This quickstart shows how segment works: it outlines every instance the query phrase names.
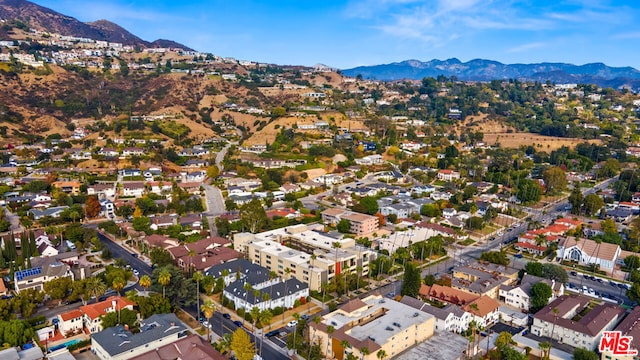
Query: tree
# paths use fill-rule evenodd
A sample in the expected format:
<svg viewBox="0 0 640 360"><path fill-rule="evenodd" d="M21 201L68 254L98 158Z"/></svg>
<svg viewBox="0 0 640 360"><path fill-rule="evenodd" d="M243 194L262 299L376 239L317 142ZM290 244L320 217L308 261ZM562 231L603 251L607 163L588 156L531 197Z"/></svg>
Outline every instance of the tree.
<svg viewBox="0 0 640 360"><path fill-rule="evenodd" d="M142 318L147 318L154 314L169 313L171 312L171 305L168 299L163 298L161 294L153 293L147 297L143 296L137 296L135 300L138 306Z"/></svg>
<svg viewBox="0 0 640 360"><path fill-rule="evenodd" d="M239 328L233 333L232 337L230 347L233 352L238 360L252 360L255 355L255 349L248 335L243 329Z"/></svg>
<svg viewBox="0 0 640 360"><path fill-rule="evenodd" d="M126 284L126 281L121 277L116 277L112 282L112 289L115 290L120 296L120 293Z"/></svg>
<svg viewBox="0 0 640 360"><path fill-rule="evenodd" d="M341 233L349 233L351 228L351 223L349 220L345 219L341 219L338 223L337 226L337 230Z"/></svg>
<svg viewBox="0 0 640 360"><path fill-rule="evenodd" d="M142 232L146 232L150 230L150 227L151 223L149 218L147 217L138 217L133 219L132 224L134 230Z"/></svg>
<svg viewBox="0 0 640 360"><path fill-rule="evenodd" d="M543 360L548 360L549 358L549 353L552 346L551 343L547 342L540 342L539 345L538 345L541 351L541 356L539 357Z"/></svg>
<svg viewBox="0 0 640 360"><path fill-rule="evenodd" d="M551 298L553 291L549 285L543 282L538 282L532 286L531 290L530 305L530 312L534 313L541 309L548 304L549 298Z"/></svg>
<svg viewBox="0 0 640 360"><path fill-rule="evenodd" d="M219 176L220 172L220 171L216 165L212 165L208 167L206 171L207 176L209 179L213 179Z"/></svg>
<svg viewBox="0 0 640 360"><path fill-rule="evenodd" d="M162 267L173 264L173 261L170 253L166 250L162 248L158 247L154 247L149 254L152 264L154 264L158 267Z"/></svg>
<svg viewBox="0 0 640 360"><path fill-rule="evenodd" d="M401 295L405 296L406 295L413 297L417 297L421 286L421 278L419 269L412 263L408 262L404 268L404 274L401 292Z"/></svg>
<svg viewBox="0 0 640 360"><path fill-rule="evenodd" d="M564 190L567 184L566 174L560 167L554 166L548 168L543 172L542 177L545 183L547 193L552 195L560 193Z"/></svg>
<svg viewBox="0 0 640 360"><path fill-rule="evenodd" d="M366 196L360 199L360 200L353 208L354 211L367 214L372 215L376 214L378 212L379 208L376 198L371 196Z"/></svg>
<svg viewBox="0 0 640 360"><path fill-rule="evenodd" d="M110 312L105 315L100 316L101 324L104 329L115 326L119 324L128 325L130 330L137 328L137 312L126 308L122 308L119 312L117 311Z"/></svg>
<svg viewBox="0 0 640 360"><path fill-rule="evenodd" d="M166 269L164 269L160 271L158 278L158 282L162 285L163 293L163 299L165 296L166 290L166 286L170 284L171 278L171 273Z"/></svg>
<svg viewBox="0 0 640 360"><path fill-rule="evenodd" d="M91 277L93 278L89 278L86 284L86 292L94 296L95 296L96 302L98 302L98 298L105 293L106 293L107 287L106 285L100 278L96 277Z"/></svg>
<svg viewBox="0 0 640 360"><path fill-rule="evenodd" d="M568 275L566 270L562 266L554 264L548 263L544 263L542 266L542 277L561 283L568 283Z"/></svg>
<svg viewBox="0 0 640 360"><path fill-rule="evenodd" d="M499 351L501 351L505 348L511 346L514 342L510 333L505 331L500 333L499 334L495 341L495 344Z"/></svg>
<svg viewBox="0 0 640 360"><path fill-rule="evenodd" d="M248 229L252 233L257 233L267 222L267 218L266 213L262 205L258 199L254 199L241 207L239 215L240 219L243 223Z"/></svg>
<svg viewBox="0 0 640 360"><path fill-rule="evenodd" d="M192 275L192 280L196 282L196 296L197 310L198 318L200 315L200 298L199 294L200 288L200 282L203 278L204 275L203 275L201 271L197 271Z"/></svg>
<svg viewBox="0 0 640 360"><path fill-rule="evenodd" d="M376 357L381 360L382 360L387 357L386 351L382 349L376 353Z"/></svg>
<svg viewBox="0 0 640 360"><path fill-rule="evenodd" d="M640 302L640 282L636 282L632 284L630 289L626 291L626 295L631 301L636 302Z"/></svg>
<svg viewBox="0 0 640 360"><path fill-rule="evenodd" d="M625 267L629 273L630 271L637 270L640 266L640 257L639 257L635 255L628 255L624 260Z"/></svg>
<svg viewBox="0 0 640 360"><path fill-rule="evenodd" d="M541 263L537 262L529 262L525 265L525 269L524 269L526 273L535 276L542 277L543 271L543 267Z"/></svg>
<svg viewBox="0 0 640 360"><path fill-rule="evenodd" d="M101 205L96 196L88 196L86 200L84 210L87 217L88 218L94 218L98 216L100 214L101 210Z"/></svg>
<svg viewBox="0 0 640 360"><path fill-rule="evenodd" d="M73 282L70 277L59 277L61 278L54 279L44 283L43 286L44 292L52 299L61 301L58 303L60 304L62 299L66 296L71 288Z"/></svg>
<svg viewBox="0 0 640 360"><path fill-rule="evenodd" d="M584 209L586 214L590 216L594 215L604 206L604 202L602 198L599 196L595 194L588 194L584 199Z"/></svg>
<svg viewBox="0 0 640 360"><path fill-rule="evenodd" d="M601 358L594 352L584 348L576 348L573 353L573 357L571 357L575 360L597 360Z"/></svg>
<svg viewBox="0 0 640 360"><path fill-rule="evenodd" d="M163 295L167 298L174 307L182 307L196 304L196 283L184 277L185 275L182 270L173 265L169 265L162 268L155 268L152 274L152 288L159 292L162 290ZM165 285L160 281L161 273L164 280L163 279ZM167 273L169 278L167 283Z"/></svg>
<svg viewBox="0 0 640 360"><path fill-rule="evenodd" d="M583 195L580 189L579 184L574 184L574 186L571 193L568 198L568 200L571 205L571 213L579 215L581 212L582 207L584 199Z"/></svg>
<svg viewBox="0 0 640 360"><path fill-rule="evenodd" d="M480 257L480 260L482 260L490 262L494 264L501 265L508 265L510 261L509 260L506 252L502 251L490 251L488 252L483 252Z"/></svg>
<svg viewBox="0 0 640 360"><path fill-rule="evenodd" d="M538 202L541 198L542 194L542 189L538 182L530 179L522 179L519 183L516 194L517 198L525 204L530 203L534 203Z"/></svg>
<svg viewBox="0 0 640 360"><path fill-rule="evenodd" d="M151 285L151 279L148 275L144 275L140 277L139 282L140 286L143 287L147 292L147 290Z"/></svg>
<svg viewBox="0 0 640 360"><path fill-rule="evenodd" d="M202 310L204 314L204 316L208 319L209 323L215 312L215 305L212 300L207 299L203 304L202 306ZM210 339L209 327L207 327L207 339ZM199 313L198 316L200 316Z"/></svg>

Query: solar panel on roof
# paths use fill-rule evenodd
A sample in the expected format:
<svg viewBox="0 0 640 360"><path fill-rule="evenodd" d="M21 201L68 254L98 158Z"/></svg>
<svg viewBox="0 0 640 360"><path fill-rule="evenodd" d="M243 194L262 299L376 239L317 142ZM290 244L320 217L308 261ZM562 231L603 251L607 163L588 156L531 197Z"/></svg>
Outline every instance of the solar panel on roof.
<svg viewBox="0 0 640 360"><path fill-rule="evenodd" d="M35 267L37 268L33 268L19 271L15 273L15 276L18 281L22 281L25 278L32 276L40 275L42 272L42 267Z"/></svg>

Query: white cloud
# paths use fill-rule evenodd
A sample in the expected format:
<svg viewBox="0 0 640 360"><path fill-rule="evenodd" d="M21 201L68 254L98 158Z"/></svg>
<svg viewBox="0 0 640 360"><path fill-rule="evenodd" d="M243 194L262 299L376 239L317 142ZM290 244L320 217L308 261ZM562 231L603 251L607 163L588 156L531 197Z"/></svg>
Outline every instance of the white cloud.
<svg viewBox="0 0 640 360"><path fill-rule="evenodd" d="M548 46L548 43L542 42L533 42L531 43L524 44L517 46L516 46L506 50L507 53L516 53L527 52L534 49L542 48Z"/></svg>

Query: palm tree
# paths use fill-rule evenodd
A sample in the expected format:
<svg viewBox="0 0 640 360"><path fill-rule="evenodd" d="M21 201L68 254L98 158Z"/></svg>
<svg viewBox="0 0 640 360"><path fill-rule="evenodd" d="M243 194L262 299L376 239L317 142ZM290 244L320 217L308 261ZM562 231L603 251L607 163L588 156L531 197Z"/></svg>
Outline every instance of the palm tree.
<svg viewBox="0 0 640 360"><path fill-rule="evenodd" d="M364 357L370 354L369 349L366 347L361 347L359 350L361 354L361 360L364 360Z"/></svg>
<svg viewBox="0 0 640 360"><path fill-rule="evenodd" d="M189 266L188 273L191 274L193 269L193 256L197 255L196 254L195 251L196 250L190 249L188 251L189 262Z"/></svg>
<svg viewBox="0 0 640 360"><path fill-rule="evenodd" d="M256 325L260 315L260 310L257 306L253 306L255 307L252 307L249 313L250 313L251 318L253 325L253 329L255 335ZM258 351L257 344L257 340L256 343L256 352Z"/></svg>
<svg viewBox="0 0 640 360"><path fill-rule="evenodd" d="M268 308L260 312L258 318L263 328L268 322L269 326L269 329L271 329L271 321L273 317L273 314ZM262 346L263 344L264 330L261 335L260 354L262 357Z"/></svg>
<svg viewBox="0 0 640 360"><path fill-rule="evenodd" d="M112 286L113 290L115 290L120 296L120 291L123 289L126 284L126 283L121 277L117 277L113 279Z"/></svg>
<svg viewBox="0 0 640 360"><path fill-rule="evenodd" d="M327 340L327 349L325 354L327 357L329 356L331 341L332 343L331 338L332 335L335 331L335 327L331 325L327 326L327 335L328 333Z"/></svg>
<svg viewBox="0 0 640 360"><path fill-rule="evenodd" d="M293 335L294 333L293 339L293 343L294 351L298 352L297 351L296 337L297 329L297 322L299 321L300 317L300 316L297 312L292 315L296 322L296 326L295 324L294 329Z"/></svg>
<svg viewBox="0 0 640 360"><path fill-rule="evenodd" d="M539 344L539 348L541 351L541 359L544 360L548 360L549 358L549 353L552 345L548 342L542 342L540 343Z"/></svg>
<svg viewBox="0 0 640 360"><path fill-rule="evenodd" d="M203 275L201 271L197 271L193 274L192 279L196 282L197 286L197 312L198 320L200 317L200 307L199 288L199 284L203 277Z"/></svg>
<svg viewBox="0 0 640 360"><path fill-rule="evenodd" d="M87 293L95 295L96 303L98 302L98 298L102 295L107 292L107 287L101 279L96 277L92 277L87 280L86 286L87 292Z"/></svg>
<svg viewBox="0 0 640 360"><path fill-rule="evenodd" d="M144 288L146 293L149 290L147 290L151 285L151 278L147 275L143 275L139 280L139 282L140 286Z"/></svg>
<svg viewBox="0 0 640 360"><path fill-rule="evenodd" d="M209 323L211 322L211 318L212 318L216 310L215 305L212 300L207 300L203 303L202 307L202 311L203 311L206 318L208 319ZM207 338L210 343L210 337L210 326L208 326L207 329Z"/></svg>
<svg viewBox="0 0 640 360"><path fill-rule="evenodd" d="M550 339L550 343L553 339L553 335L555 328L556 323L557 321L559 310L557 307L554 307L552 311L553 311L554 317L554 322L551 333L549 339Z"/></svg>
<svg viewBox="0 0 640 360"><path fill-rule="evenodd" d="M267 302L271 300L270 294L265 292L264 294L263 292L261 297L263 302ZM268 308L270 308L270 306L265 306Z"/></svg>
<svg viewBox="0 0 640 360"><path fill-rule="evenodd" d="M387 357L386 351L383 349L379 350L376 354L377 358L381 360L382 360L386 357Z"/></svg>
<svg viewBox="0 0 640 360"><path fill-rule="evenodd" d="M163 288L163 298L165 298L165 292L166 286L170 284L171 278L171 273L166 269L162 269L159 273L158 277L158 281Z"/></svg>
<svg viewBox="0 0 640 360"><path fill-rule="evenodd" d="M340 346L341 344L343 354L347 353L346 352L346 349L348 349L352 346L350 344L347 340L343 340L340 342Z"/></svg>
<svg viewBox="0 0 640 360"><path fill-rule="evenodd" d="M245 291L245 308L244 306L245 313L249 310L248 301L248 295L251 290L252 290L252 286L250 283L246 282L245 282L243 287ZM243 315L243 325L245 319Z"/></svg>

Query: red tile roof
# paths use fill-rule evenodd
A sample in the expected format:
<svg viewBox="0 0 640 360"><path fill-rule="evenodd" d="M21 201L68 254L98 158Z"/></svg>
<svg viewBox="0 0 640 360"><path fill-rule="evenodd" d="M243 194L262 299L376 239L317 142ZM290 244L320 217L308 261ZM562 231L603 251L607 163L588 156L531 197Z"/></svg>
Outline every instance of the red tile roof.
<svg viewBox="0 0 640 360"><path fill-rule="evenodd" d="M60 318L61 317L63 321L67 321L73 319L78 318L83 316L83 312L82 311L78 309L76 309L60 314Z"/></svg>
<svg viewBox="0 0 640 360"><path fill-rule="evenodd" d="M81 311L92 319L95 319L103 315L107 315L107 310L113 307L112 301L116 302L116 310L120 310L124 308L131 307L131 308L136 304L124 297L115 296L111 296L105 300L97 303L88 304L80 307Z"/></svg>

